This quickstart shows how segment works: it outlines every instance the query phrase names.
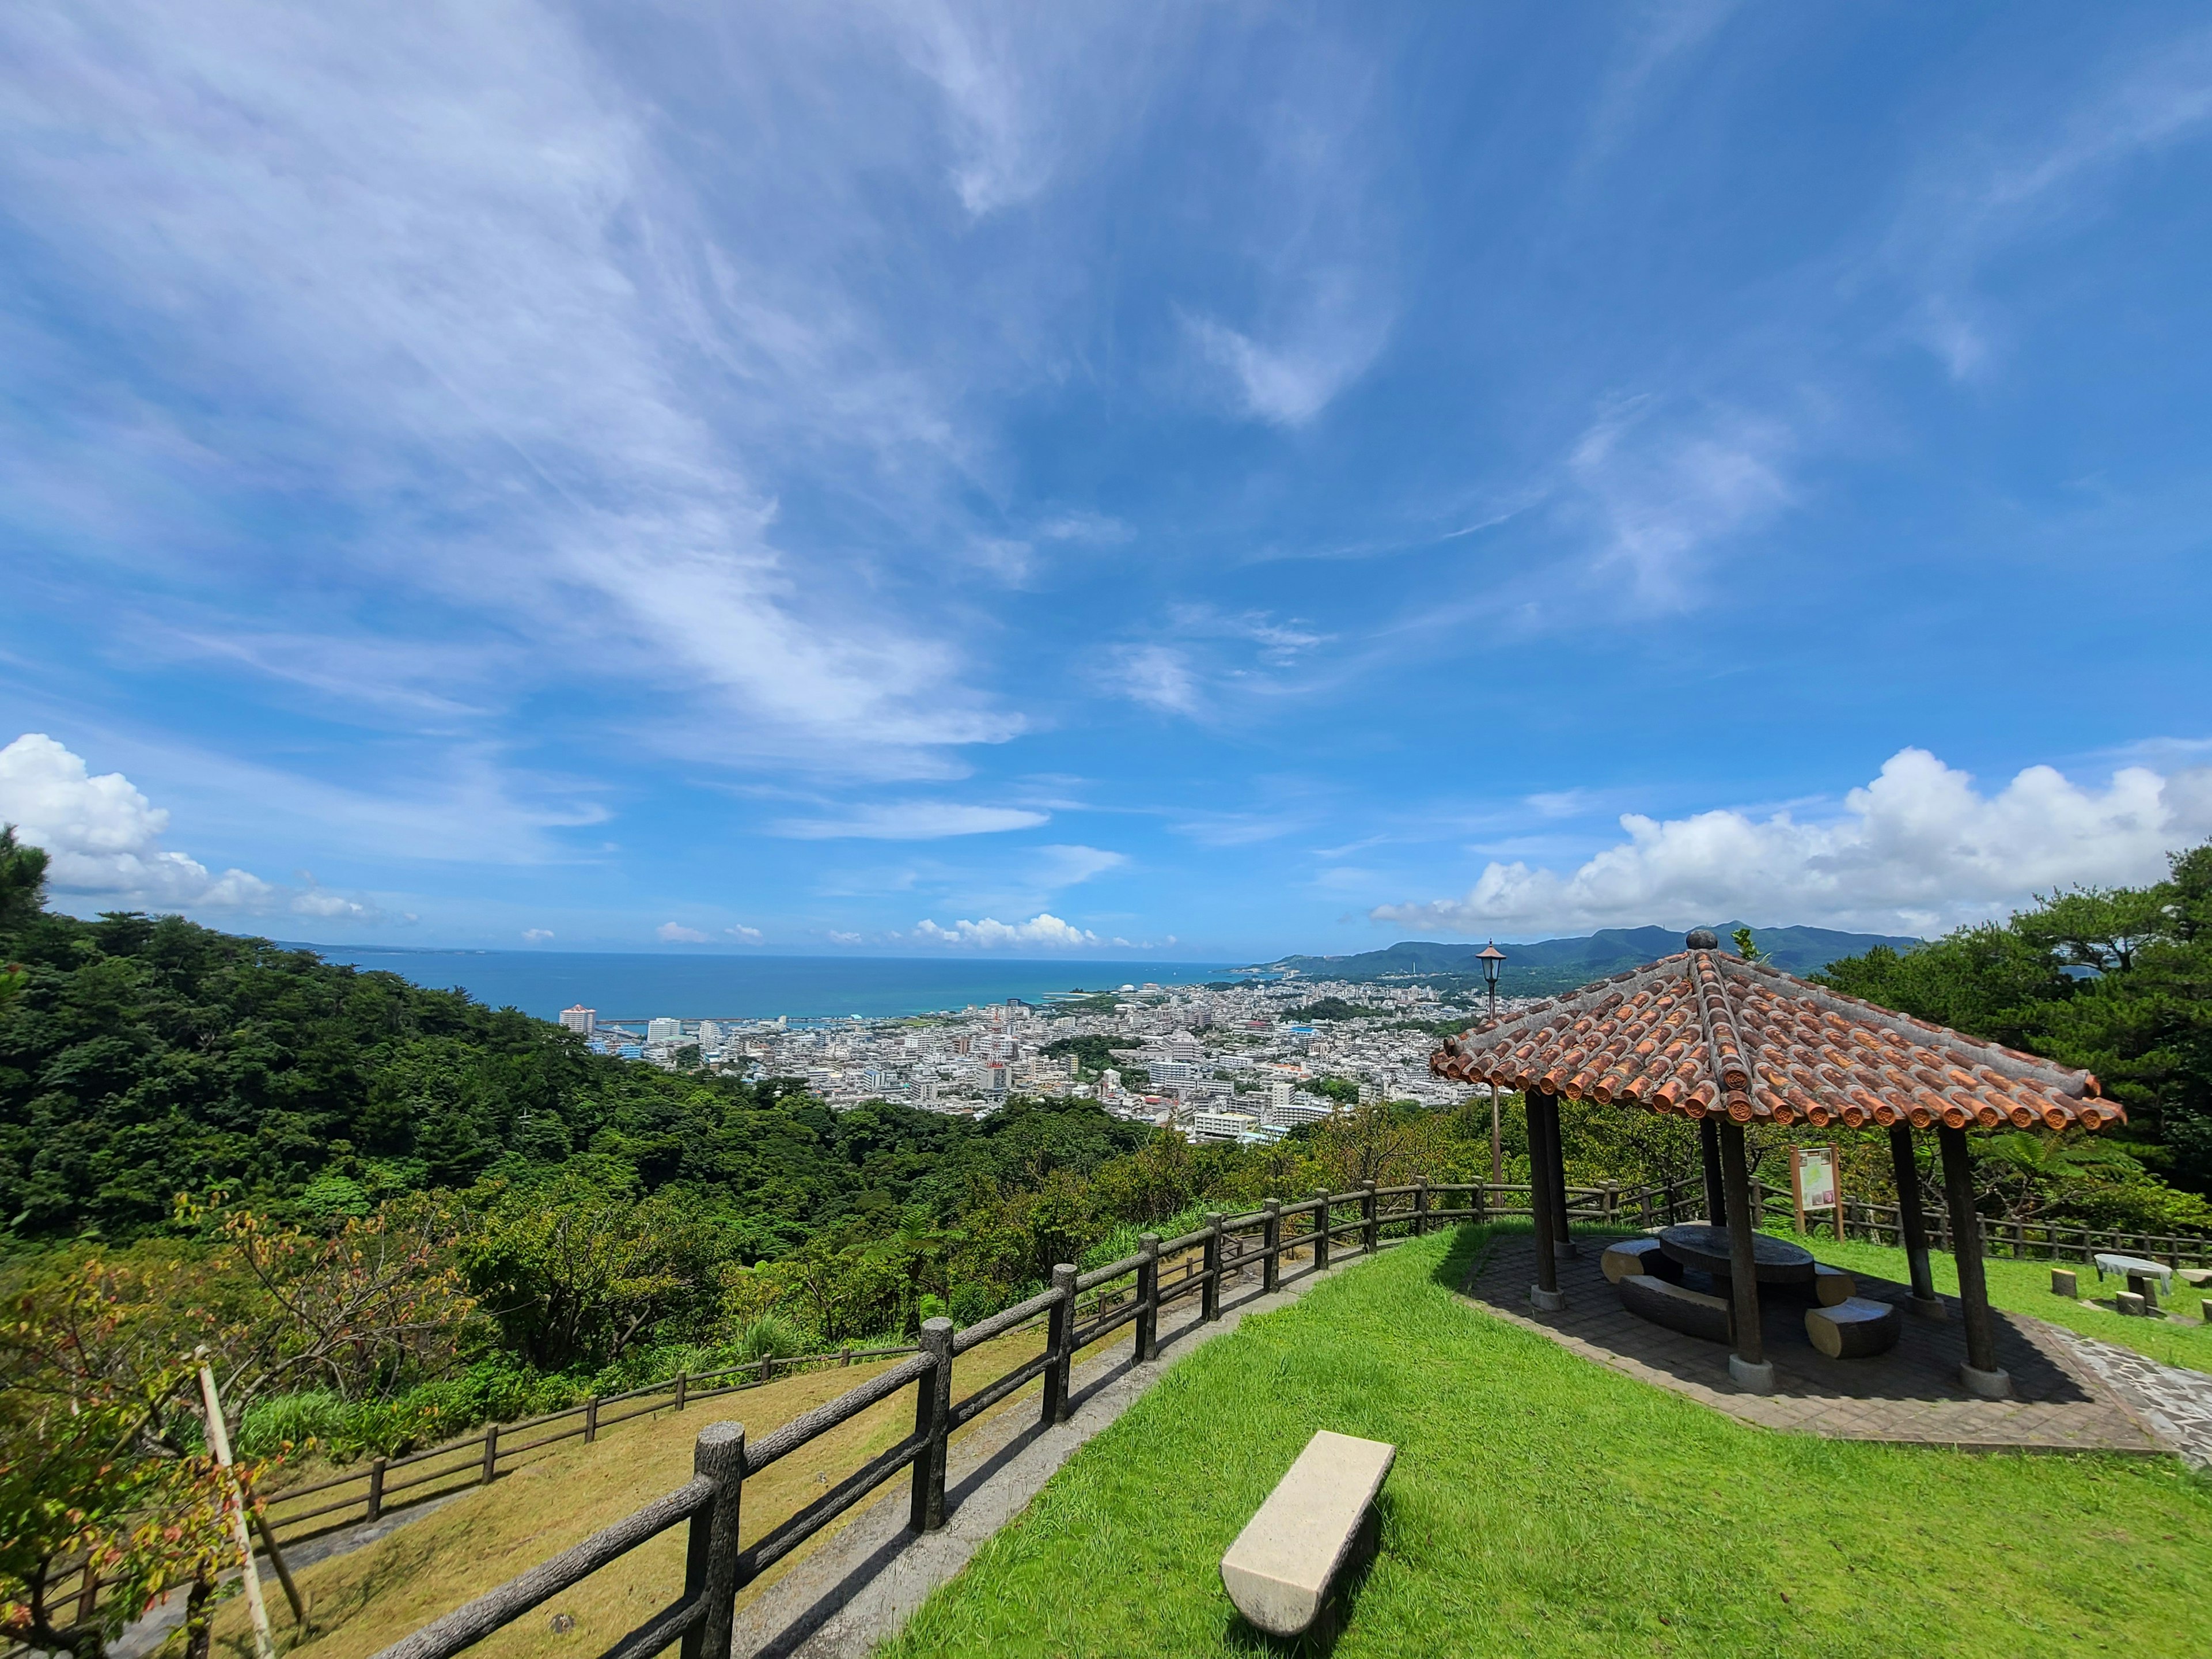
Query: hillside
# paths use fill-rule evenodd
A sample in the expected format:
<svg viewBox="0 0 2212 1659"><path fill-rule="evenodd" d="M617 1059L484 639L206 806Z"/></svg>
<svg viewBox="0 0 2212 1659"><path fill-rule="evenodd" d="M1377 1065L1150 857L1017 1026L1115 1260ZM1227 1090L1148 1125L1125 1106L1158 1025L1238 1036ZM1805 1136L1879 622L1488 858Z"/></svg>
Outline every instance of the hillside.
<svg viewBox="0 0 2212 1659"><path fill-rule="evenodd" d="M1682 950L1682 933L1654 926L1632 929L1602 929L1590 935L1500 945L1508 958L1498 980L1502 995L1550 995ZM1294 969L1310 977L1361 981L1401 976L1442 981L1481 981L1479 942L1404 941L1380 950L1345 956L1289 956L1263 965L1272 969ZM1880 945L1901 951L1922 942L1910 937L1864 934L1802 926L1753 929L1757 945L1775 966L1799 975L1818 971L1838 959L1863 954ZM1741 923L1724 921L1714 928L1725 943Z"/></svg>

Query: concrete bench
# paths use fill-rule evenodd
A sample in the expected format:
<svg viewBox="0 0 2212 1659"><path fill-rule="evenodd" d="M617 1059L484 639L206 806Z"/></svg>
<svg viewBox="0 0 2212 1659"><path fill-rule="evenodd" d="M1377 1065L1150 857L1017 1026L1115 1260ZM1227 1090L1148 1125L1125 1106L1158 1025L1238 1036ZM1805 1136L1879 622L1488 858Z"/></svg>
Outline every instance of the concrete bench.
<svg viewBox="0 0 2212 1659"><path fill-rule="evenodd" d="M1618 1284L1623 1277L1641 1273L1680 1281L1682 1267L1665 1254L1658 1238L1647 1237L1616 1242L1607 1249L1601 1258L1601 1267L1609 1282Z"/></svg>
<svg viewBox="0 0 2212 1659"><path fill-rule="evenodd" d="M1318 1619L1336 1577L1352 1553L1368 1512L1395 1460L1395 1446L1321 1430L1311 1440L1223 1557L1219 1569L1225 1589L1243 1616L1262 1632L1284 1638L1301 1635Z"/></svg>
<svg viewBox="0 0 2212 1659"><path fill-rule="evenodd" d="M1684 1334L1713 1341L1729 1342L1732 1336L1733 1312L1730 1304L1721 1297L1703 1293L1646 1273L1624 1276L1617 1285L1625 1308L1641 1317Z"/></svg>
<svg viewBox="0 0 2212 1659"><path fill-rule="evenodd" d="M1902 1316L1895 1304L1853 1297L1837 1304L1808 1309L1805 1316L1806 1333L1816 1349L1832 1358L1852 1358L1878 1355L1894 1346L1901 1332Z"/></svg>

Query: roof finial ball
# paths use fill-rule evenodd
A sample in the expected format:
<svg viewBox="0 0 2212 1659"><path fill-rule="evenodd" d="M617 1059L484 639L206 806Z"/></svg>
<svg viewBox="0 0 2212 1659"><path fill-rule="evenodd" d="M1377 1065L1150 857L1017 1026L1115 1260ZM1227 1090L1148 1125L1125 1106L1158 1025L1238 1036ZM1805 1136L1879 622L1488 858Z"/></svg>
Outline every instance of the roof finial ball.
<svg viewBox="0 0 2212 1659"><path fill-rule="evenodd" d="M1711 951L1719 948L1719 939L1713 930L1701 927L1688 933L1685 941L1686 948L1691 951Z"/></svg>

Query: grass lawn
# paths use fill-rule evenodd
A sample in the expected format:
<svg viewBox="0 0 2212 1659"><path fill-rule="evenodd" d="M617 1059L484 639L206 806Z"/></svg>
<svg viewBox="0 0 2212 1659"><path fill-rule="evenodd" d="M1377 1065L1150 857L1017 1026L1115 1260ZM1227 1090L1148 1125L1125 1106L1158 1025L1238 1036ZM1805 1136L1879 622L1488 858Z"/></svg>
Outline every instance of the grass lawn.
<svg viewBox="0 0 2212 1659"><path fill-rule="evenodd" d="M2092 1264L2012 1259L1993 1255L1984 1258L1990 1298L1992 1306L2036 1317L2114 1345L2126 1346L2170 1364L2212 1373L2212 1327L2172 1320L2122 1316L2107 1305L2100 1306L2054 1296L2050 1289L2052 1267L2074 1269L2084 1296L2100 1297L2109 1305L2115 1291L2126 1289L2126 1282L2107 1276L2100 1287ZM1780 1232L1811 1250L1823 1261L1853 1271L1909 1284L1909 1269L1903 1249L1820 1235L1802 1236ZM2199 1320L2205 1313L2201 1292L2176 1280L2170 1297L2160 1292L2167 1309ZM1938 1292L1955 1297L1958 1288L1954 1257L1930 1250L1931 1269Z"/></svg>
<svg viewBox="0 0 2212 1659"><path fill-rule="evenodd" d="M1454 1294L1485 1235L1469 1228L1403 1245L1188 1356L1117 1423L1096 1438L884 1650L894 1659L942 1655L1212 1655L1267 1651L1273 1644L1241 1624L1218 1582L1218 1557L1318 1427L1395 1442L1400 1455L1383 1496L1381 1543L1332 1651L1340 1656L1468 1654L2172 1655L2203 1651L2205 1568L2212 1562L2212 1487L2170 1459L1957 1453L1773 1434L1589 1363L1470 1305Z"/></svg>

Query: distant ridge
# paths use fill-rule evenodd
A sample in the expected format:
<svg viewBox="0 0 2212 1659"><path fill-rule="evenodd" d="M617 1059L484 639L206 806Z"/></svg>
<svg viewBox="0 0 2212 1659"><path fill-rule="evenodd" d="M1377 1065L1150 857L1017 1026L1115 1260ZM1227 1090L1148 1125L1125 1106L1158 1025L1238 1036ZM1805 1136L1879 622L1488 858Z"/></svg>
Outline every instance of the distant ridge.
<svg viewBox="0 0 2212 1659"><path fill-rule="evenodd" d="M1655 926L1630 929L1604 929L1587 936L1499 945L1508 958L1500 974L1499 990L1504 995L1541 995L1565 990L1683 950L1684 932ZM1304 976L1360 981L1401 976L1437 981L1480 980L1480 942L1403 941L1383 949L1344 956L1288 956L1259 966L1270 969L1297 969ZM1923 942L1914 937L1856 933L1804 926L1752 929L1757 947L1774 966L1796 975L1813 973L1841 957L1859 955L1881 944L1901 951ZM1722 922L1714 928L1728 950L1737 922Z"/></svg>

